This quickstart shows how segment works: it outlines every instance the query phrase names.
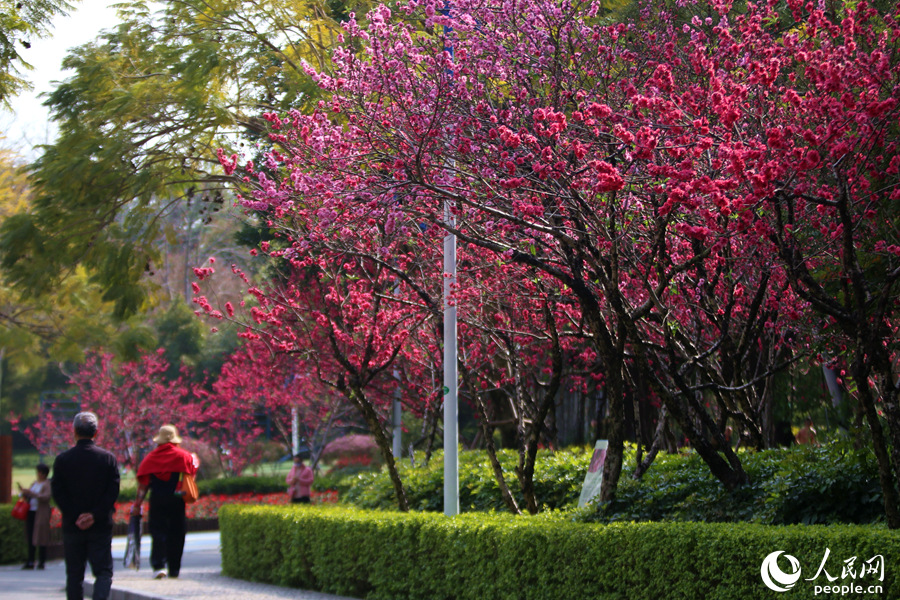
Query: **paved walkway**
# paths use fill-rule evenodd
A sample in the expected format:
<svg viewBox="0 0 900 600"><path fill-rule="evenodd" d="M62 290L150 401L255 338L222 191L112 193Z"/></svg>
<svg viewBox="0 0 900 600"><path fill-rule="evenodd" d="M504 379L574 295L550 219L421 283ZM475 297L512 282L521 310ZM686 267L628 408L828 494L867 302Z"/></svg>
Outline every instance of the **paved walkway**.
<svg viewBox="0 0 900 600"><path fill-rule="evenodd" d="M303 600L352 600L333 595L244 581L222 576L218 532L188 533L182 567L179 579L154 580L148 562L150 539L146 536L141 570L136 571L122 567L125 544L125 538L113 538L113 552L115 564L112 600L278 600L282 599ZM50 561L45 571L22 571L20 565L0 567L0 596L5 600L65 600L65 574L63 561ZM90 599L90 583L87 583L85 596ZM86 581L91 580L89 568Z"/></svg>

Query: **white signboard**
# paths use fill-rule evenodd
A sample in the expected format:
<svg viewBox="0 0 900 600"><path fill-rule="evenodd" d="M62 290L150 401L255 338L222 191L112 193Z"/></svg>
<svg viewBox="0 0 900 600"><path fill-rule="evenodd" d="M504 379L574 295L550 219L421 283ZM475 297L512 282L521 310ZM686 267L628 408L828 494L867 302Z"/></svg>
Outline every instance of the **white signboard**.
<svg viewBox="0 0 900 600"><path fill-rule="evenodd" d="M602 481L603 470L607 453L608 440L597 440L589 467L587 472L578 504L579 507L583 507L592 499L600 493Z"/></svg>

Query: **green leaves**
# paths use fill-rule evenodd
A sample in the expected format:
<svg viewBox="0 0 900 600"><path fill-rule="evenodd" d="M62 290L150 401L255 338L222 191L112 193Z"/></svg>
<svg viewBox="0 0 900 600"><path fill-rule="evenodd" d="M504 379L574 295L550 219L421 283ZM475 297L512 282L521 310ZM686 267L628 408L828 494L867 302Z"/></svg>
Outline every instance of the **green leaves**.
<svg viewBox="0 0 900 600"><path fill-rule="evenodd" d="M538 501L546 508L560 508L577 502L590 454L585 448L574 448L563 451L539 453L536 462L534 482ZM484 452L470 451L459 454L460 508L462 512L507 510L502 498L487 456ZM411 508L415 510L439 512L443 510L443 465L441 452L436 452L428 464L412 467L403 462L399 469ZM364 508L388 509L395 506L393 490L386 473L356 475L345 495L341 495L342 501ZM511 450L500 450L498 457L505 472L512 475L517 463L517 454ZM510 476L505 478L516 500L522 501L516 477Z"/></svg>
<svg viewBox="0 0 900 600"><path fill-rule="evenodd" d="M63 64L74 74L49 95L46 103L61 132L30 169L36 194L30 214L7 222L0 231L0 259L9 282L35 295L44 294L82 264L105 291L105 298L115 303L115 315L121 319L140 310L147 295L144 267L158 259L159 221L173 205L188 200L196 187L210 194L223 189L226 181L215 156L216 149L237 147L241 136L253 139L261 132L258 116L262 111L296 109L317 96L316 88L300 66L301 57L320 66L326 65L325 52L338 25L323 6L305 3L219 1L211 3L191 0L166 4L159 13L151 13L143 2L125 2L119 8L124 19L119 27L72 51Z"/></svg>
<svg viewBox="0 0 900 600"><path fill-rule="evenodd" d="M579 519L602 522L629 521L682 521L729 522L748 521L775 525L805 523L875 523L884 519L884 511L874 457L870 453L854 452L847 454L837 445L811 448L804 446L741 454L741 460L751 480L749 484L730 492L715 480L696 455L660 455L640 482L623 476L615 500L579 513Z"/></svg>
<svg viewBox="0 0 900 600"><path fill-rule="evenodd" d="M859 576L859 563L880 554L888 565L900 549L899 538L883 528L851 526L813 527L770 527L748 524L656 523L597 525L574 523L555 516L461 515L451 518L439 515L313 507L274 507L224 506L220 512L224 574L362 598L426 600L454 599L555 600L562 598L593 598L609 600L638 600L712 598L719 600L772 599L772 593L759 579L762 560L776 549L783 549L802 563L804 575L813 578L827 548L831 551L828 566L831 577L842 576L842 562L856 556L858 583L880 584L877 575ZM887 568L883 584L884 597L897 597L898 578ZM804 580L796 589L812 590L813 583Z"/></svg>
<svg viewBox="0 0 900 600"><path fill-rule="evenodd" d="M31 89L31 85L22 75L22 70L30 70L31 66L27 61L28 51L37 39L47 37L50 23L54 16L65 13L72 8L72 4L63 0L1 0L0 5L0 104L6 105L11 97L24 90Z"/></svg>

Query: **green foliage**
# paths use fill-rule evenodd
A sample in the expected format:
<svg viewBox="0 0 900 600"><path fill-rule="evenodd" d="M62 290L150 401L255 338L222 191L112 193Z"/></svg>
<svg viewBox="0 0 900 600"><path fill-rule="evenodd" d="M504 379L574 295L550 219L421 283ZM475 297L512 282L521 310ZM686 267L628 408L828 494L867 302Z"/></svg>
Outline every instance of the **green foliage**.
<svg viewBox="0 0 900 600"><path fill-rule="evenodd" d="M772 593L759 578L763 559L778 549L799 559L805 576L813 577L827 549L831 552L826 568L832 576L842 577L842 561L857 556L857 564L882 554L886 564L883 583L872 576L846 582L883 585L882 597L895 598L900 594L900 582L892 566L900 549L900 538L883 528L852 526L801 526L773 527L748 524L657 523L600 525L573 522L561 513L519 518L504 514L472 514L449 518L442 515L318 507L232 506L220 510L223 571L225 575L369 599L454 600L490 598L516 600L575 598L619 600L714 598L718 600L771 599ZM816 582L799 581L797 591L812 594L814 583L827 583L823 574Z"/></svg>
<svg viewBox="0 0 900 600"><path fill-rule="evenodd" d="M885 519L875 457L869 452L860 452L839 444L817 447L803 446L759 452L740 452L742 463L751 480L749 484L733 491L726 490L696 454L660 454L642 480L633 480L634 456L626 461L615 500L610 503L590 506L578 511L578 519L589 522L654 521L754 522L764 524L875 523ZM576 506L590 458L587 448L574 448L561 451L539 453L535 471L535 489L543 510L566 509ZM460 507L463 512L506 510L486 454L479 451L461 452L459 461ZM362 471L341 475L327 482L328 489L338 489L342 502L366 509L391 509L396 506L392 485L386 472ZM437 453L429 464L412 467L405 461L399 468L412 510L441 512L443 508L443 466L441 453ZM516 454L505 449L499 455L507 482L514 494L519 497L519 486L515 474Z"/></svg>
<svg viewBox="0 0 900 600"><path fill-rule="evenodd" d="M629 467L624 471L614 502L588 507L580 513L580 518L587 521L611 522L618 521L689 521L728 522L747 521L774 525L802 523L874 523L885 519L875 457L869 452L857 452L835 444L821 447L803 446L759 452L743 452L740 456L751 483L734 491L728 491L714 478L700 458L692 453L685 456L661 454L640 482L628 476L633 469Z"/></svg>
<svg viewBox="0 0 900 600"><path fill-rule="evenodd" d="M14 469L26 469L33 470L42 460L40 454L36 451L32 451L17 451L13 453L12 460L12 465Z"/></svg>
<svg viewBox="0 0 900 600"><path fill-rule="evenodd" d="M373 473L372 467L360 464L353 464L337 469L333 469L325 473L317 474L312 487L313 490L323 492L329 490L337 491L340 498L343 498L356 484L358 479L369 473Z"/></svg>
<svg viewBox="0 0 900 600"><path fill-rule="evenodd" d="M263 132L262 111L294 109L315 101L319 89L300 65L303 59L326 69L340 26L324 5L281 1L245 2L226 0L147 4L139 0L117 4L122 23L114 29L105 31L95 41L72 50L62 64L72 74L49 95L46 103L60 131L57 139L31 167L36 196L30 212L15 215L0 226L0 260L7 282L35 296L49 293L68 277L74 264L84 266L122 318L146 308L148 273L168 259L160 255L158 240L167 233L166 216L185 208L186 223L212 223L209 213L188 211L195 194L224 207L224 177L215 154L218 148L239 153ZM366 5L360 2L335 2L335 10L365 13ZM48 0L24 4L53 5ZM0 100L4 83L0 77Z"/></svg>
<svg viewBox="0 0 900 600"><path fill-rule="evenodd" d="M263 494L285 492L287 488L284 478L279 476L241 476L225 478L201 480L197 482L198 488L201 495L230 495L246 493L256 493ZM119 502L133 501L136 493L136 488L124 488L120 491Z"/></svg>
<svg viewBox="0 0 900 600"><path fill-rule="evenodd" d="M777 524L802 523L806 524L839 522L848 523L870 523L884 520L882 491L878 477L876 460L872 451L860 452L836 445L832 447L801 447L790 453L785 452L777 471L766 487L768 495L761 521Z"/></svg>
<svg viewBox="0 0 900 600"><path fill-rule="evenodd" d="M13 504L0 504L0 541L0 564L7 564L20 562L24 562L27 556L27 547L24 532L23 522L12 518L11 513Z"/></svg>
<svg viewBox="0 0 900 600"><path fill-rule="evenodd" d="M544 451L538 453L534 482L538 500L547 508L557 508L577 502L590 454L587 449L577 447L554 452ZM459 485L460 507L462 512L505 510L496 479L486 453L479 451L464 451L459 454ZM436 452L428 464L418 464L414 467L404 460L398 467L412 510L443 511L443 452ZM341 497L342 501L364 508L375 509L389 509L396 506L393 488L386 471L356 474L353 485ZM518 480L515 473L517 454L512 450L499 450L498 455L507 485L518 500L522 500Z"/></svg>
<svg viewBox="0 0 900 600"><path fill-rule="evenodd" d="M31 89L31 85L21 77L21 70L32 68L27 61L27 51L37 39L47 37L52 19L59 14L65 14L72 8L71 4L63 0L30 0L26 1L4 0L0 3L0 104L7 105L11 97L24 90ZM19 52L25 49L24 55Z"/></svg>
<svg viewBox="0 0 900 600"><path fill-rule="evenodd" d="M169 375L173 378L177 377L179 367L184 363L191 364L197 360L203 348L203 325L196 317L193 312L184 302L179 299L169 305L165 311L156 318L155 327L158 334L158 347L165 348L165 356L170 365L170 371Z"/></svg>

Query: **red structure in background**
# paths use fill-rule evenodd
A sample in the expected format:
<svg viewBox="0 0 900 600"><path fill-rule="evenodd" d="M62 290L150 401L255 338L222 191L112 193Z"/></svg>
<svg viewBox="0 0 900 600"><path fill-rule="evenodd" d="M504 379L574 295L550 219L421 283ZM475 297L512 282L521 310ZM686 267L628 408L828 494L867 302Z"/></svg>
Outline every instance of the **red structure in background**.
<svg viewBox="0 0 900 600"><path fill-rule="evenodd" d="M11 503L12 483L12 435L0 435L0 504Z"/></svg>

